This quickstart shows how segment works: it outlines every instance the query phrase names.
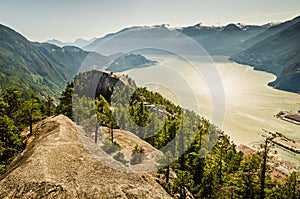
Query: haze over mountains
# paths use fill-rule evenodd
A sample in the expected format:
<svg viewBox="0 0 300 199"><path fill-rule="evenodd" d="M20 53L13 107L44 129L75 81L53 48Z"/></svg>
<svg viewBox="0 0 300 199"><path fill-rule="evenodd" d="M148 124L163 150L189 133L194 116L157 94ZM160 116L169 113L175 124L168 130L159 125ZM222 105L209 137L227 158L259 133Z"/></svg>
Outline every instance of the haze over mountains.
<svg viewBox="0 0 300 199"><path fill-rule="evenodd" d="M177 28L175 30L190 37L196 41L211 55L231 56L230 59L237 62L253 66L257 69L273 73L278 76L277 80L269 85L281 89L294 92L300 92L300 81L299 72L300 62L299 58L300 36L297 25L300 21L300 15L291 20L280 23L270 23L260 26L256 25L230 24L223 26L207 26L200 24L188 27ZM161 44L169 45L164 38L164 30L169 28L166 25L149 27L147 26L126 28L118 32L109 34L96 40L82 48L88 51L96 51L99 53L111 52L109 48L104 45L107 40L118 40L115 45L128 43L128 37L142 37L142 43L147 38L152 38L154 34ZM179 41L174 38L174 42L180 43ZM187 45L185 51L189 50ZM126 33L130 31L134 33ZM100 45L102 47L97 49ZM139 41L137 38L135 41ZM114 50L116 47L112 47Z"/></svg>
<svg viewBox="0 0 300 199"><path fill-rule="evenodd" d="M280 32L294 24L300 21L300 16L298 16L291 20L289 20L285 22L277 24L270 25L270 27L265 31L245 41L244 44L248 47L250 47L259 42L275 34Z"/></svg>
<svg viewBox="0 0 300 199"><path fill-rule="evenodd" d="M100 38L89 41L79 39L72 43L65 44L56 40L48 41L55 44L32 42L10 28L0 25L0 124L0 131L4 135L0 141L0 157L6 157L5 161L0 162L0 173L7 171L0 179L0 198L169 198L169 194L177 198L207 197L212 198L268 198L279 197L294 198L300 194L300 184L295 173L284 179L276 174L278 181L270 177L271 171L289 163L289 171L299 168L285 160L284 164L272 158L269 152L269 144L275 137L286 140L285 134L295 134L292 147L297 144L297 131L281 125L273 115L278 109L298 106L298 95L285 92L279 96L270 94L271 89L265 88L266 81L259 81L260 75L273 76L269 74L253 72L246 66L227 62L226 58L276 75L277 79L268 85L281 89L300 93L300 16L292 20L279 24L269 24L261 26L230 24L220 27L211 27L198 24L194 26L172 29L164 25L151 27L147 26L127 28ZM188 110L164 98L158 93L150 91L145 88L137 88L135 81L124 74L116 73L131 69L159 64L146 72L142 69L134 70L144 72L134 77L144 79L158 75L162 79L174 80L174 87L182 90L177 99L184 98L188 92L180 81L168 71L163 73L163 67L169 57L160 55L172 53L180 57L181 53L194 56L208 55L217 56L228 72L239 67L240 73L233 73L228 79L233 80L228 87L223 79L224 87L237 91L227 92L234 101L218 99L224 107L234 107L233 111L226 111L226 120L230 121L230 125L240 127L232 130L216 126L205 118L205 112ZM224 132L236 132L246 139L250 140L263 128L277 133L265 139L265 144L259 153L244 155ZM150 168L157 169L157 165L163 169L158 173L128 173L126 169L141 168L143 172ZM190 73L180 73L187 79L197 82ZM216 89L215 82L208 74L203 77L212 79L213 89L223 93L223 89ZM146 54L161 53L151 57L159 62L148 60ZM186 72L186 65L170 69ZM171 164L171 155L181 155ZM53 102L52 96L60 99L58 106ZM26 148L12 163L11 160L24 149L26 142ZM182 64L178 59L174 59L174 66ZM254 73L247 76L240 75L249 71ZM235 89L235 84L240 84L244 87ZM45 102L38 100L40 96L45 97ZM212 71L208 65L204 63L204 68ZM242 85L246 80L254 78L247 84ZM209 107L210 103L204 101L203 105ZM72 118L79 126L75 125L68 117ZM49 117L54 114L65 114L54 117ZM263 98L257 98L262 94L269 99ZM247 95L238 95L246 90ZM269 168L267 159L272 160ZM34 125L38 120L47 119ZM28 126L22 133L17 132ZM212 108L216 110L216 106L212 102ZM284 103L277 107L275 103ZM160 158L163 152L166 158ZM156 73L148 72L153 69ZM288 100L295 97L295 101ZM8 86L18 87L12 89Z"/></svg>
<svg viewBox="0 0 300 199"><path fill-rule="evenodd" d="M73 42L69 42L65 43L55 39L52 39L45 42L48 43L61 47L68 46L75 46L80 48L84 48L83 47L88 45L97 39L95 38L93 38L89 40L87 40L79 38L80 39L77 39Z"/></svg>
<svg viewBox="0 0 300 199"><path fill-rule="evenodd" d="M256 69L266 71L275 74L278 78L273 82L269 84L272 86L284 90L300 93L300 16L290 23L289 21L290 26L289 26L281 31L277 30L286 27L286 23L271 28L278 32L257 43L250 48L242 52L237 55L232 56L230 59L239 63L250 65Z"/></svg>
<svg viewBox="0 0 300 199"><path fill-rule="evenodd" d="M18 87L25 92L31 90L39 93L43 95L59 96L59 94L64 88L67 82L72 80L75 74L79 71L109 68L114 71L123 71L132 68L131 63L136 63L133 67L139 67L153 62L142 56L136 56L137 52L128 57L120 53L130 45L139 45L156 43L161 46L172 44L179 44L182 52L193 53L190 45L186 45L182 40L178 39L178 34L187 35L190 41L195 41L199 44L211 55L231 56L231 60L241 63L253 66L257 69L273 73L278 76L277 80L269 85L281 89L296 92L300 92L300 88L299 84L300 80L299 73L300 69L299 49L300 45L299 30L300 16L288 21L277 24L268 24L260 26L251 25L233 24L217 27L198 24L194 26L172 29L164 25L151 27L147 26L133 27L127 28L115 33L109 34L101 38L89 40L89 41L79 39L72 43L64 43L54 40L48 42L57 44L30 42L20 34L7 27L0 25L0 86L3 87L13 85ZM121 56L125 56L127 60L121 60L125 65L118 67L118 62L114 61ZM173 34L172 38L168 37L170 32ZM138 44L136 41L147 42ZM89 51L97 51L92 53ZM84 64L84 68L80 67Z"/></svg>
<svg viewBox="0 0 300 199"><path fill-rule="evenodd" d="M28 94L32 92L36 92L44 96L49 95L57 97L65 87L67 82L72 80L79 70L81 73L82 71L95 69L102 69L105 67L109 67L109 65L114 56L107 57L94 52L88 52L74 46L59 47L55 45L47 43L30 42L20 34L5 26L0 25L0 87L15 86L24 92ZM127 64L132 63L133 60L142 65L148 63L150 61L141 56L138 61L135 55L127 55ZM124 69L129 66L123 64Z"/></svg>
<svg viewBox="0 0 300 199"><path fill-rule="evenodd" d="M269 28L278 24L270 23L261 26L255 25L245 25L240 23L236 24L229 24L225 26L209 26L203 25L200 23L193 26L184 27L180 28L169 28L165 24L161 25L151 26L135 26L123 29L115 33L111 33L102 37L96 39L94 38L88 41L86 41L87 45L83 46L76 43L77 39L74 43L65 43L55 40L50 40L46 42L50 43L55 44L59 46L65 46L72 45L85 49L83 50L91 51L101 44L106 40L113 39L117 36L119 37L123 34L124 40L128 37L128 34L124 34L125 33L134 30L139 34L133 35L136 36L146 38L154 34L162 35L162 29L168 29L177 31L186 35L192 38L202 45L211 55L231 55L244 49L248 44L244 44L244 41L263 32Z"/></svg>
<svg viewBox="0 0 300 199"><path fill-rule="evenodd" d="M20 34L9 28L2 25L0 25L0 78L1 76L0 86L5 87L13 85L25 92L32 91L45 95L57 96L64 88L67 82L72 80L74 76L77 72L81 64L87 57L91 58L94 62L89 64L100 64L104 61L102 56L96 53L89 53L77 47L71 46L61 48L52 44L31 42Z"/></svg>

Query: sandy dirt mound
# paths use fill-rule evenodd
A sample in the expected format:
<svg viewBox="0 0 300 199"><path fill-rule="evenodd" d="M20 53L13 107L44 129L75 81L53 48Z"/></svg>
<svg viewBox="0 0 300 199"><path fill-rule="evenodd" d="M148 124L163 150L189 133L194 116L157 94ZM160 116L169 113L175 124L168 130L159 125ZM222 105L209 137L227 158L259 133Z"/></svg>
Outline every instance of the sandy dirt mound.
<svg viewBox="0 0 300 199"><path fill-rule="evenodd" d="M38 124L35 129L35 134L28 139L28 143L26 149L13 162L9 170L2 178L0 182L0 198L21 198L25 199L30 198L105 198L171 198L159 185L154 182L150 182L139 174L129 173L122 164L114 160L108 156L98 147L95 152L98 152L97 159L86 147L88 140L82 141L84 137L83 132L79 131L76 125L69 119L62 115L55 117L49 118ZM116 170L103 163L103 161L110 161L115 164L119 164L120 168ZM90 142L89 146L93 145Z"/></svg>

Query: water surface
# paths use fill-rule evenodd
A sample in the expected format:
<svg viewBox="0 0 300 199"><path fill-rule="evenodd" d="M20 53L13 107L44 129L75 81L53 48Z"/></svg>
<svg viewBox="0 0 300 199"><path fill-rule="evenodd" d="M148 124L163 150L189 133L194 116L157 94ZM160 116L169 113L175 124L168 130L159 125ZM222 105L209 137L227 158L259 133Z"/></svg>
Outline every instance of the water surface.
<svg viewBox="0 0 300 199"><path fill-rule="evenodd" d="M226 57L213 57L213 63L208 60L200 63L197 59L189 58L196 65L192 66L191 63L176 56L160 55L155 55L147 57L160 63L151 67L135 69L125 72L134 79L139 86L146 86L148 89L160 92L163 96L184 107L194 110L198 113L214 122L227 133L236 144L254 145L264 140L262 136L264 130L272 132L279 132L288 137L295 139L300 139L300 126L273 117L281 110L286 110L295 112L300 109L300 95L294 93L278 90L268 86L267 83L273 81L276 77L272 74L260 71L256 71L251 67L228 61ZM195 72L195 66L201 71L205 70L209 67L216 67L224 89L224 100L220 98L219 105L225 105L225 118L221 112L221 106L215 105L212 101L212 95L206 80L211 77L203 77ZM281 155L294 159L296 156L280 150ZM220 109L219 119L213 111L217 112ZM297 158L299 161L300 157L298 154Z"/></svg>

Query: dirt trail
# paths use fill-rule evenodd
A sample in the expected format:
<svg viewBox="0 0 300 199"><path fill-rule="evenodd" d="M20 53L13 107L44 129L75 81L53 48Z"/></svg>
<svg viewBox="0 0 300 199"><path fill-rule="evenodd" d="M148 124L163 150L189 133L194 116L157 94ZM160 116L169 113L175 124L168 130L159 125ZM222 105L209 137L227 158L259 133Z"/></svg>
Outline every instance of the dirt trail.
<svg viewBox="0 0 300 199"><path fill-rule="evenodd" d="M13 162L9 171L0 181L0 198L20 198L24 199L31 198L129 198L135 198L139 199L144 198L171 198L155 181L148 180L140 175L128 172L128 169L118 162L109 157L99 148L94 148L95 152L99 154L96 158L86 147L94 144L87 138L81 130L77 131L77 126L69 119L62 115L49 118L38 124L35 129L36 133L29 138L27 148ZM119 165L120 169L116 170L110 167L103 161L109 161L114 164Z"/></svg>

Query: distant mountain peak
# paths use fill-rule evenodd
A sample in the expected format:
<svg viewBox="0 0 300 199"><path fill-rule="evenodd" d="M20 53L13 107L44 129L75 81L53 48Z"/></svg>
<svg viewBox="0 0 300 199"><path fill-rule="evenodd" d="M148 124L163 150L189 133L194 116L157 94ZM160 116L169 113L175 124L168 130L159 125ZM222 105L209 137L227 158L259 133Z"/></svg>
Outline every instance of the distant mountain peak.
<svg viewBox="0 0 300 199"><path fill-rule="evenodd" d="M219 28L223 26L220 24L210 24L202 22L200 22L192 27L200 29L203 28Z"/></svg>
<svg viewBox="0 0 300 199"><path fill-rule="evenodd" d="M48 43L53 44L60 47L69 46L75 46L81 48L91 43L97 39L97 38L93 37L95 38L93 38L89 40L84 39L80 38L77 39L73 42L63 42L53 38L54 39L48 40L45 42L43 43Z"/></svg>
<svg viewBox="0 0 300 199"><path fill-rule="evenodd" d="M238 24L234 24L241 29L243 29L249 25L242 23L236 23Z"/></svg>
<svg viewBox="0 0 300 199"><path fill-rule="evenodd" d="M282 22L278 21L274 22L272 22L262 25L265 27L269 27L267 28L274 26L282 24Z"/></svg>
<svg viewBox="0 0 300 199"><path fill-rule="evenodd" d="M52 44L57 46L62 47L66 44L58 40L53 38L54 39L48 40L44 43L47 43Z"/></svg>
<svg viewBox="0 0 300 199"><path fill-rule="evenodd" d="M278 77L274 82L268 84L276 88L277 88L298 93L300 92L300 76L298 72L296 72L300 70L300 58L299 54L300 48L298 44L299 43L300 29L300 21L296 22L292 20L279 24L281 25L273 26L258 36L262 36L255 40L259 41L246 50L236 55L230 57L230 59L240 63L254 66L256 70L261 70L273 73Z"/></svg>
<svg viewBox="0 0 300 199"><path fill-rule="evenodd" d="M161 24L159 25L154 25L151 27L158 28L169 28L170 26L170 24Z"/></svg>
<svg viewBox="0 0 300 199"><path fill-rule="evenodd" d="M292 19L294 21L300 21L300 15Z"/></svg>
<svg viewBox="0 0 300 199"><path fill-rule="evenodd" d="M242 30L238 25L231 23L229 24L223 28L223 31L241 31Z"/></svg>

